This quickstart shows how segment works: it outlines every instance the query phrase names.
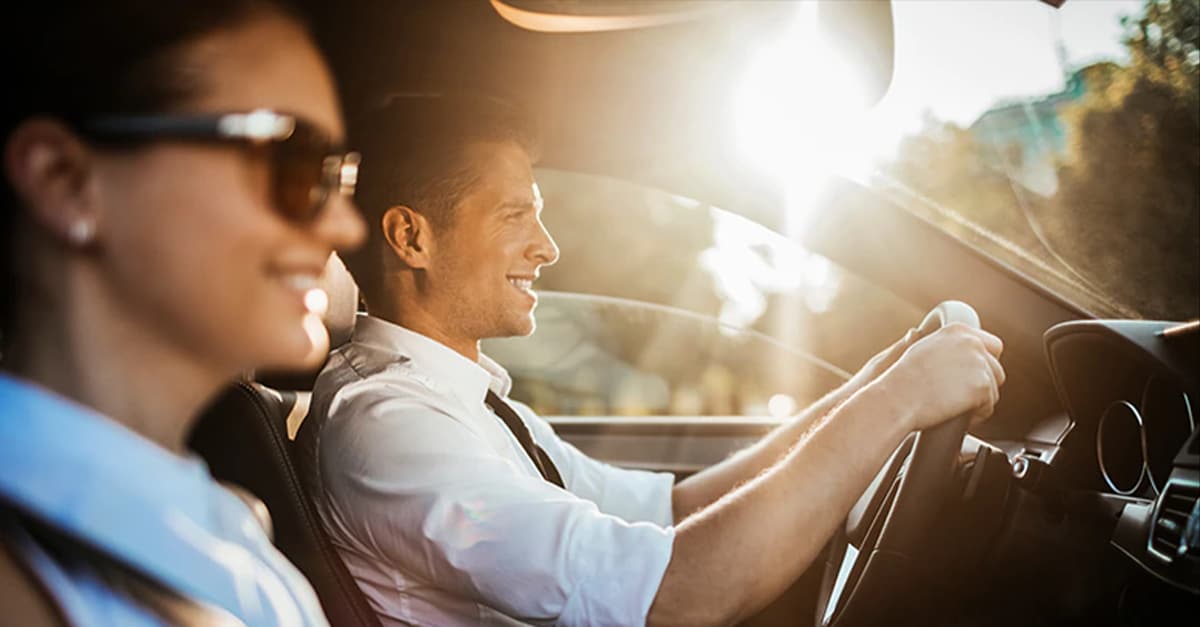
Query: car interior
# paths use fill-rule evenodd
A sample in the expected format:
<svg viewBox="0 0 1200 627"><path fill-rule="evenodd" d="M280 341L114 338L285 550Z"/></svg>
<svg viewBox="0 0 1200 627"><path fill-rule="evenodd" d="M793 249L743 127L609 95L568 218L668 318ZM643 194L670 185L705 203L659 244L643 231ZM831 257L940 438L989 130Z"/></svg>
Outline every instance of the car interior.
<svg viewBox="0 0 1200 627"><path fill-rule="evenodd" d="M958 239L902 203L853 180L839 178L812 201L818 209L796 240L807 250L902 300L914 326L973 320L1004 339L1007 380L995 417L982 425L915 434L891 456L817 564L749 625L864 625L915 617L901 624L1190 625L1200 604L1200 329L1194 321L1112 318L1080 305L998 257ZM772 36L793 3L484 1L310 3L314 33L331 57L349 120L388 94L472 90L519 100L543 129L541 168L624 181L720 207L776 232L788 230L775 209L783 203L781 186L734 155L735 133L719 122L734 105L729 87L747 58L747 42ZM314 469L300 467L292 451L307 443L303 419L315 373L260 373L233 385L208 408L190 442L218 479L247 489L267 503L275 545L307 576L333 626L380 624L319 525L308 491ZM688 474L720 460L777 426L778 418L703 414L684 416L649 415L548 415L559 434L591 456L620 465ZM892 12L889 3L821 1L817 15L825 36L844 43L851 62L866 70L865 102L881 100L893 76ZM325 320L334 349L350 337L359 303L353 280L335 255L325 273L330 305ZM544 306L551 313L574 297L550 293ZM595 217L619 234L622 213ZM871 311L853 312L855 325L872 326ZM661 225L660 241L671 242L672 224ZM662 359L697 359L674 352Z"/></svg>
<svg viewBox="0 0 1200 627"><path fill-rule="evenodd" d="M379 625L378 621L323 530L302 474L310 470L299 466L292 450L308 404L308 396L318 371L300 373L260 374L254 381L233 383L205 412L190 436L189 446L206 461L216 479L242 487L261 499L270 513L268 526L275 544L303 572L316 591L330 623L340 625ZM331 301L324 317L332 349L349 340L357 310L357 286L336 254L327 265L322 285Z"/></svg>

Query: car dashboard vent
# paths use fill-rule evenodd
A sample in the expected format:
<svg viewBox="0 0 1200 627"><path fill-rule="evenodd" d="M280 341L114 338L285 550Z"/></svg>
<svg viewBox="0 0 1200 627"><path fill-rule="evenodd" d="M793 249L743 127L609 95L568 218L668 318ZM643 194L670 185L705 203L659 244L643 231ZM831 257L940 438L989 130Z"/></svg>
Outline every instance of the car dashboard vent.
<svg viewBox="0 0 1200 627"><path fill-rule="evenodd" d="M1200 526L1200 506L1197 502L1200 495L1200 486L1169 482L1160 498L1150 532L1150 552L1161 560L1169 563L1184 556L1200 554L1200 543L1197 538L1197 526Z"/></svg>

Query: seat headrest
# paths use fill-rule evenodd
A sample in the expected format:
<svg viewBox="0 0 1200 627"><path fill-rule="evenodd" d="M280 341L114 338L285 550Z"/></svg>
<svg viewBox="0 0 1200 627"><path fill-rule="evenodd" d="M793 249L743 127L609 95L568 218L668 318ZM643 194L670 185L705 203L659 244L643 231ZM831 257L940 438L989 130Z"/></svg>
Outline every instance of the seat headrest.
<svg viewBox="0 0 1200 627"><path fill-rule="evenodd" d="M325 267L320 286L328 295L328 306L322 318L330 339L330 351L347 343L353 335L359 301L359 289L352 276L338 255L334 253L330 257ZM305 371L264 371L256 374L254 379L270 387L282 390L310 390L324 362L322 359L322 363L313 369Z"/></svg>

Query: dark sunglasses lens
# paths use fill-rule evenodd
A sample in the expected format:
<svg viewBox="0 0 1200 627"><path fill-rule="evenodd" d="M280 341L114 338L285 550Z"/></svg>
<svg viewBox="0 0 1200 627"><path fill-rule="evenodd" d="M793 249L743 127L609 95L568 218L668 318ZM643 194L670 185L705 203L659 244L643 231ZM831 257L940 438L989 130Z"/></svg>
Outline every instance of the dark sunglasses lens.
<svg viewBox="0 0 1200 627"><path fill-rule="evenodd" d="M277 144L273 161L274 175L274 189L278 210L288 219L298 222L307 222L315 219L328 200L330 190L325 171L325 161L330 152L330 146L327 142L314 141L314 137L298 128L291 138Z"/></svg>

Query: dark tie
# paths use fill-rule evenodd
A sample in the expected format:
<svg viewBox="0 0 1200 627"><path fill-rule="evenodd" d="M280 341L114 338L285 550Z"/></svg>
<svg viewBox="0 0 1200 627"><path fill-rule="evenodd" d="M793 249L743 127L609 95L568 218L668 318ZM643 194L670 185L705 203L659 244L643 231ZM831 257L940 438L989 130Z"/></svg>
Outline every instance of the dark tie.
<svg viewBox="0 0 1200 627"><path fill-rule="evenodd" d="M484 401L492 410L506 425L516 438L545 480L561 488L565 488L564 484L558 471L549 456L533 439L525 424L511 407L492 391L488 390Z"/></svg>

